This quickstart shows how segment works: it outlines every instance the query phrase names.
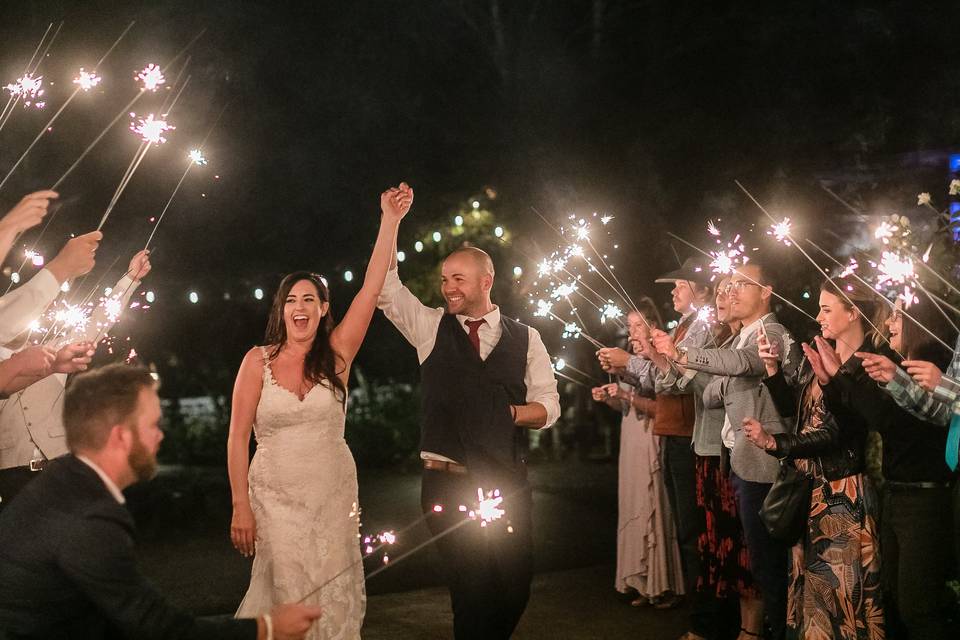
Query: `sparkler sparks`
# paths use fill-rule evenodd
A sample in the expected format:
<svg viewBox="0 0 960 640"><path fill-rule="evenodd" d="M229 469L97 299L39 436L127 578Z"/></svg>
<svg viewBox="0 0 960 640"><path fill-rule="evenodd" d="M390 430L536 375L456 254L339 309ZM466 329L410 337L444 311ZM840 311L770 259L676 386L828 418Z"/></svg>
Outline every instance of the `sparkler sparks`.
<svg viewBox="0 0 960 640"><path fill-rule="evenodd" d="M601 309L601 317L600 315L601 324L604 324L607 319L619 319L624 315L622 310L615 304L611 301L608 301Z"/></svg>
<svg viewBox="0 0 960 640"><path fill-rule="evenodd" d="M555 288L551 293L551 298L558 300L562 297L567 298L577 290L577 286L572 283L563 283Z"/></svg>
<svg viewBox="0 0 960 640"><path fill-rule="evenodd" d="M102 303L108 322L112 324L118 320L123 310L122 304L120 299L116 297L110 297L104 299Z"/></svg>
<svg viewBox="0 0 960 640"><path fill-rule="evenodd" d="M207 164L207 160L203 155L201 149L193 149L188 153L190 160L196 165L201 166Z"/></svg>
<svg viewBox="0 0 960 640"><path fill-rule="evenodd" d="M553 303L541 299L536 301L536 305L537 309L534 313L534 316L539 317L547 317L552 315L552 311Z"/></svg>
<svg viewBox="0 0 960 640"><path fill-rule="evenodd" d="M167 131L177 128L171 125L162 119L155 119L154 114L150 113L146 119L140 118L136 118L136 114L131 112L131 117L135 118L137 122L132 122L129 129L140 136L144 142L155 144L161 144L167 141L163 134Z"/></svg>
<svg viewBox="0 0 960 640"><path fill-rule="evenodd" d="M783 242L786 246L790 246L791 243L789 238L791 233L792 224L789 218L784 218L783 220L772 225L768 235L772 235L778 242Z"/></svg>
<svg viewBox="0 0 960 640"><path fill-rule="evenodd" d="M25 250L25 260L29 260L34 266L39 267L44 265L44 257L36 251L32 250Z"/></svg>
<svg viewBox="0 0 960 640"><path fill-rule="evenodd" d="M465 506L461 505L460 510L467 513L468 518L474 520L479 521L483 528L489 523L499 519L505 515L505 511L500 506L503 501L502 493L497 489L485 493L482 488L477 488L477 505L472 509L467 510Z"/></svg>
<svg viewBox="0 0 960 640"><path fill-rule="evenodd" d="M706 305L707 306L700 307L697 311L697 320L704 323L711 324L715 323L715 319L714 310L712 306Z"/></svg>
<svg viewBox="0 0 960 640"><path fill-rule="evenodd" d="M35 77L28 73L21 77L15 82L7 85L4 87L11 95L20 97L23 101L24 107L34 106L35 108L42 109L45 105L44 101L39 100L45 92L42 86L43 75Z"/></svg>
<svg viewBox="0 0 960 640"><path fill-rule="evenodd" d="M610 215L605 215L600 218L602 225L606 226L610 221L614 219L614 216Z"/></svg>
<svg viewBox="0 0 960 640"><path fill-rule="evenodd" d="M721 232L714 222L712 220L708 220L707 226L707 230L710 235L716 236L720 236Z"/></svg>
<svg viewBox="0 0 960 640"><path fill-rule="evenodd" d="M89 314L88 310L81 306L77 305L64 304L63 308L56 311L54 317L54 321L70 331L84 331L89 321Z"/></svg>
<svg viewBox="0 0 960 640"><path fill-rule="evenodd" d="M150 62L143 70L136 74L135 78L142 83L142 90L155 92L159 86L166 82L165 78L159 66Z"/></svg>
<svg viewBox="0 0 960 640"><path fill-rule="evenodd" d="M565 324L563 329L562 338L567 339L574 339L579 338L582 333L582 329L575 323L570 322Z"/></svg>
<svg viewBox="0 0 960 640"><path fill-rule="evenodd" d="M80 69L77 77L73 79L73 83L78 85L82 90L87 91L96 86L101 82L102 78L94 73L96 72L88 72L81 68Z"/></svg>

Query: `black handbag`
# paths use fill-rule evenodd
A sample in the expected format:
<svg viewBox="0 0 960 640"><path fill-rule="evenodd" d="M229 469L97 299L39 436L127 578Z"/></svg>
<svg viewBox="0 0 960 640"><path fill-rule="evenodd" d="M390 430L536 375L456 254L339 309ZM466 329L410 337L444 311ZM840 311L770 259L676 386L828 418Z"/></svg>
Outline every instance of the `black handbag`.
<svg viewBox="0 0 960 640"><path fill-rule="evenodd" d="M759 515L770 536L786 543L793 544L800 540L806 530L809 514L812 490L812 478L801 472L789 461L781 459L778 475L763 502Z"/></svg>

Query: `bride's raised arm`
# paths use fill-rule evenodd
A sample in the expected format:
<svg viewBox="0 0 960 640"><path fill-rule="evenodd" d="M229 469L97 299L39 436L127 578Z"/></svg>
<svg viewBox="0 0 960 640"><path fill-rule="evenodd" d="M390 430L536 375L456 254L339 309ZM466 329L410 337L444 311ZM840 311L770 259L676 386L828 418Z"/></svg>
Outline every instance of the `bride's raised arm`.
<svg viewBox="0 0 960 640"><path fill-rule="evenodd" d="M362 287L353 300L346 314L331 334L331 344L335 351L345 364L344 376L362 343L377 305L377 299L383 287L387 272L394 257L398 228L402 219L410 209L413 199L413 190L405 183L401 183L399 187L389 189L381 194L381 222L376 242L365 275Z"/></svg>

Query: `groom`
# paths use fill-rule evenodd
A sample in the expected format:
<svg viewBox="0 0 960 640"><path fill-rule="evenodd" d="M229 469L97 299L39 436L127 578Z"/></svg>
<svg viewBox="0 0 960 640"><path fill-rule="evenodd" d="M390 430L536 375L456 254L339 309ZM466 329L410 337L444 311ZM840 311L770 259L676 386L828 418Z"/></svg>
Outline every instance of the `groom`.
<svg viewBox="0 0 960 640"><path fill-rule="evenodd" d="M481 527L479 523L468 523L437 540L451 596L456 640L510 638L526 607L532 578L531 491L526 478L525 429L540 429L552 425L560 415L559 397L548 354L537 331L505 316L490 300L495 271L490 255L474 247L461 247L448 256L442 266L441 289L447 309L426 307L400 282L395 258L377 304L417 351L422 376L421 455L423 467L421 504L434 537L464 521L458 506L477 504L477 490L499 489L504 496L505 519Z"/></svg>

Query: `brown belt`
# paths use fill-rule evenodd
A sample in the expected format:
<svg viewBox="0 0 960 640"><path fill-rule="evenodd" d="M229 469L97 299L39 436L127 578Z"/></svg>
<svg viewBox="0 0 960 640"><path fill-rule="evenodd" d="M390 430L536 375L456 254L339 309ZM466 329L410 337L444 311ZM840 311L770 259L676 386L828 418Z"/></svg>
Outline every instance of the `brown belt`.
<svg viewBox="0 0 960 640"><path fill-rule="evenodd" d="M424 469L449 472L459 474L467 474L467 469L465 466L455 462L451 462L431 459L423 459L422 461Z"/></svg>

